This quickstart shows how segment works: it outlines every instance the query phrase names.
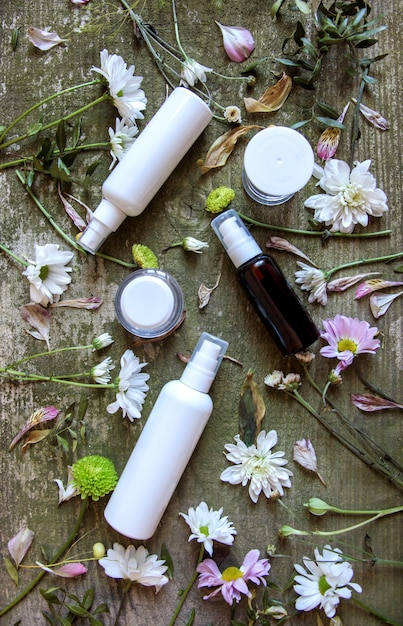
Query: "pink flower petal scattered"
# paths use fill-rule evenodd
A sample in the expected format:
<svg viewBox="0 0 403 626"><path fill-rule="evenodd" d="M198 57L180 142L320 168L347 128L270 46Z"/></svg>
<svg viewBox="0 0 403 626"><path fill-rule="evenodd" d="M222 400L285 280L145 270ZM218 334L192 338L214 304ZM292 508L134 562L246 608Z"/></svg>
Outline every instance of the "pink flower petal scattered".
<svg viewBox="0 0 403 626"><path fill-rule="evenodd" d="M11 443L9 447L10 452L14 447L22 438L22 437L34 427L47 421L50 421L54 419L59 415L60 411L56 407L52 406L46 406L48 407L41 408L35 411L28 419L18 433L14 438Z"/></svg>
<svg viewBox="0 0 403 626"><path fill-rule="evenodd" d="M86 574L88 570L83 564L79 563L67 563L63 565L54 568L48 567L44 565L37 561L36 564L43 570L49 573L60 577L67 578L74 578Z"/></svg>
<svg viewBox="0 0 403 626"><path fill-rule="evenodd" d="M292 244L287 240L283 238L275 236L273 236L268 239L266 243L266 247L269 248L289 252L306 260L313 266L317 267L315 263L306 255L302 251Z"/></svg>
<svg viewBox="0 0 403 626"><path fill-rule="evenodd" d="M220 28L223 38L223 42L225 50L229 58L234 62L241 63L249 57L255 48L255 41L250 31L244 27L232 26L225 26L216 21L216 23Z"/></svg>
<svg viewBox="0 0 403 626"><path fill-rule="evenodd" d="M403 295L403 291L395 294L374 294L370 296L370 309L375 319L377 319L385 314L394 301L394 300Z"/></svg>
<svg viewBox="0 0 403 626"><path fill-rule="evenodd" d="M23 320L30 324L37 331L28 331L34 338L45 341L48 349L50 349L49 339L50 323L50 315L46 308L37 303L30 303L21 307L20 310Z"/></svg>
<svg viewBox="0 0 403 626"><path fill-rule="evenodd" d="M84 231L87 225L86 223L76 211L73 206L62 193L59 184L58 186L58 193L67 214L79 231L82 232Z"/></svg>
<svg viewBox="0 0 403 626"><path fill-rule="evenodd" d="M303 439L298 441L294 444L293 451L293 460L298 463L303 467L308 470L314 472L325 486L326 485L318 470L317 465L317 460L316 453L314 447L309 439Z"/></svg>
<svg viewBox="0 0 403 626"><path fill-rule="evenodd" d="M69 307L74 308L92 310L96 310L102 305L103 301L100 297L93 296L88 298L81 298L69 300L62 300L54 303L49 306L52 308Z"/></svg>
<svg viewBox="0 0 403 626"><path fill-rule="evenodd" d="M32 26L28 28L27 32L29 40L34 46L42 51L46 51L56 46L69 40L60 38L56 32L52 32Z"/></svg>
<svg viewBox="0 0 403 626"><path fill-rule="evenodd" d="M379 272L374 272L372 273L364 273L354 276L342 277L329 282L327 286L328 291L333 292L342 292L348 289L353 286L358 282L369 276L379 275Z"/></svg>
<svg viewBox="0 0 403 626"><path fill-rule="evenodd" d="M369 279L360 284L357 288L355 295L355 299L359 299L374 292L375 291L392 287L398 286L402 286L403 282L399 281L391 281L379 279Z"/></svg>
<svg viewBox="0 0 403 626"><path fill-rule="evenodd" d="M371 412L380 411L386 409L403 409L403 405L385 399L379 396L372 394L351 394L351 398L352 404L361 410L367 412Z"/></svg>
<svg viewBox="0 0 403 626"><path fill-rule="evenodd" d="M389 123L380 112L374 110L367 106L362 103L360 103L359 109L362 114L367 120L368 122L376 128L384 131L389 129L390 125ZM351 100L356 104L357 100L354 98Z"/></svg>
<svg viewBox="0 0 403 626"><path fill-rule="evenodd" d="M34 532L28 528L24 526L8 543L8 548L9 552L13 559L17 567L17 569L30 547L34 538Z"/></svg>
<svg viewBox="0 0 403 626"><path fill-rule="evenodd" d="M331 127L327 127L322 133L319 138L317 146L317 151L318 157L325 161L328 159L333 157L337 150L340 140L341 132L341 128ZM338 122L343 123L344 119L349 106L348 102L344 108L342 113L337 120Z"/></svg>

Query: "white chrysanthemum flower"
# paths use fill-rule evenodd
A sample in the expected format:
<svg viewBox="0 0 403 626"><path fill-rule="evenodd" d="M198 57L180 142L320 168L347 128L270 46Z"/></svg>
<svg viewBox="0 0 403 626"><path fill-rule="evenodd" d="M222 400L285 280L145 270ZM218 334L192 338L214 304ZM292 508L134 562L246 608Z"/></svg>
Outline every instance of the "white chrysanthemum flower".
<svg viewBox="0 0 403 626"><path fill-rule="evenodd" d="M126 549L118 543L113 543L113 549L108 549L106 557L100 559L98 562L104 569L107 576L118 579L122 578L146 586L155 586L157 593L162 586L168 582L168 577L164 575L168 568L165 564L165 560L160 560L157 555L150 554L146 548L141 545L136 549L133 545L129 545Z"/></svg>
<svg viewBox="0 0 403 626"><path fill-rule="evenodd" d="M68 274L73 270L65 265L70 262L73 257L73 253L66 251L59 251L59 245L55 244L47 244L43 246L35 245L35 260L29 264L22 274L27 277L30 283L30 296L33 302L45 306L53 301L53 295L60 296L66 289L72 278Z"/></svg>
<svg viewBox="0 0 403 626"><path fill-rule="evenodd" d="M128 67L121 56L114 54L110 55L106 49L100 52L101 68L93 66L92 70L102 75L106 80L108 84L108 90L119 113L128 122L133 122L134 119L143 119L142 111L146 108L147 100L144 91L139 88L144 77L134 75L135 65Z"/></svg>
<svg viewBox="0 0 403 626"><path fill-rule="evenodd" d="M324 306L327 304L327 287L326 278L324 272L305 263L298 261L297 264L302 269L295 272L295 279L296 283L301 285L301 289L310 292L308 299L309 303L318 302Z"/></svg>
<svg viewBox="0 0 403 626"><path fill-rule="evenodd" d="M95 382L99 384L108 384L111 378L110 373L109 373L114 367L111 357L106 357L103 361L96 365L92 367L91 371L91 375Z"/></svg>
<svg viewBox="0 0 403 626"><path fill-rule="evenodd" d="M211 557L213 550L213 540L228 545L232 545L234 540L234 535L237 533L227 516L222 517L223 507L216 511L211 508L209 509L205 502L201 502L195 509L192 507L188 509L188 514L180 513L188 524L192 532L188 540L196 539L198 543L203 543L206 550Z"/></svg>
<svg viewBox="0 0 403 626"><path fill-rule="evenodd" d="M74 484L72 470L71 466L68 466L68 475L66 487L65 489L63 483L60 479L54 479L54 481L57 485L59 489L59 499L58 503L61 504L61 503L69 500L74 497L78 495L78 491Z"/></svg>
<svg viewBox="0 0 403 626"><path fill-rule="evenodd" d="M354 574L351 564L343 560L341 550L332 548L327 544L323 550L323 556L316 547L314 551L316 562L307 557L302 558L305 568L298 564L294 566L298 574L295 578L294 589L299 596L296 601L296 610L310 611L317 607L323 608L328 618L335 616L337 606L342 598L350 598L352 594L351 588L358 592L362 591L361 585L350 582Z"/></svg>
<svg viewBox="0 0 403 626"><path fill-rule="evenodd" d="M112 337L109 333L102 333L102 334L98 336L92 341L93 351L102 349L103 348L107 347L113 343L114 341Z"/></svg>
<svg viewBox="0 0 403 626"><path fill-rule="evenodd" d="M206 72L211 72L213 68L209 68L200 64L192 59L188 59L182 63L181 78L180 84L186 87L192 87L199 81L205 84L206 80Z"/></svg>
<svg viewBox="0 0 403 626"><path fill-rule="evenodd" d="M234 105L229 105L224 111L224 118L230 123L236 123L240 124L242 121L242 116L241 111L239 107Z"/></svg>
<svg viewBox="0 0 403 626"><path fill-rule="evenodd" d="M236 445L230 444L224 445L227 451L226 458L236 465L225 469L220 476L222 481L246 486L249 481L249 494L253 502L256 503L261 492L269 499L274 491L283 496L283 487L291 487L290 476L294 475L291 471L283 467L288 461L284 459L284 452L271 453L271 449L277 444L277 433L274 429L267 433L263 430L259 434L255 444L248 446L241 440L239 435L235 436Z"/></svg>
<svg viewBox="0 0 403 626"><path fill-rule="evenodd" d="M141 373L141 369L148 363L140 363L138 359L131 350L126 350L121 358L121 368L119 376L115 383L118 389L115 401L107 406L107 411L113 415L120 407L123 413L123 417L128 417L130 421L141 417L141 411L147 392L149 388L146 382L149 378L149 374Z"/></svg>
<svg viewBox="0 0 403 626"><path fill-rule="evenodd" d="M116 162L121 160L131 146L134 142L134 138L139 132L136 125L128 126L125 121L127 120L116 118L115 125L115 131L111 126L108 130L111 148L110 152L112 159L109 169L112 169Z"/></svg>
<svg viewBox="0 0 403 626"><path fill-rule="evenodd" d="M388 210L386 194L381 189L376 187L376 179L368 172L372 160L367 160L361 163L357 161L351 172L347 162L335 159L328 159L325 164L323 174L318 183L326 193L311 196L305 201L304 206L315 210L314 218L330 227L333 232L352 233L356 224L368 226L368 216L380 217Z"/></svg>

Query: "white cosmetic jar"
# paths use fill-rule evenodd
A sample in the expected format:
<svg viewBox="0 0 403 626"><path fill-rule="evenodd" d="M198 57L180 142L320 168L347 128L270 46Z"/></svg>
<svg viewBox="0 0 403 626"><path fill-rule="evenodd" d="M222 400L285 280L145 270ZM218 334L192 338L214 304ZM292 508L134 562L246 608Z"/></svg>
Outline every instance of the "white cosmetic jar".
<svg viewBox="0 0 403 626"><path fill-rule="evenodd" d="M118 320L127 331L136 336L146 339L157 339L168 334L181 324L184 318L184 298L182 290L177 281L170 275L161 269L137 269L125 278L118 288L115 298L115 309Z"/></svg>
<svg viewBox="0 0 403 626"><path fill-rule="evenodd" d="M314 161L314 153L308 141L302 134L291 128L279 126L271 126L257 133L249 142L245 150L242 180L245 190L252 199L261 204L270 206L281 204L292 198L294 194L308 182L313 173Z"/></svg>

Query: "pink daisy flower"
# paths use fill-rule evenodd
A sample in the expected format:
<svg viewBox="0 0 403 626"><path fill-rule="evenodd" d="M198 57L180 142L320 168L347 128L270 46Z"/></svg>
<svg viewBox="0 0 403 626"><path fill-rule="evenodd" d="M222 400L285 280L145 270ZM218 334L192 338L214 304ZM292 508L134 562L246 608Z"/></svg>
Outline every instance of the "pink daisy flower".
<svg viewBox="0 0 403 626"><path fill-rule="evenodd" d="M370 327L368 322L354 318L347 317L339 314L332 319L325 320L322 322L324 330L321 334L321 338L327 341L329 344L321 348L320 352L324 357L331 358L337 357L343 364L343 369L352 363L355 357L361 353L368 353L375 354L376 350L380 347L380 341L374 338L378 331L377 327Z"/></svg>
<svg viewBox="0 0 403 626"><path fill-rule="evenodd" d="M259 550L255 549L248 552L245 557L243 563L239 568L235 566L231 566L227 568L221 573L215 562L211 559L206 559L198 565L197 570L200 575L199 580L198 587L217 587L213 592L203 598L208 599L216 595L221 592L226 602L231 606L234 600L239 603L242 594L252 597L246 582L250 581L258 585L261 583L266 586L266 582L264 577L268 575L271 567L267 559L259 559L260 554Z"/></svg>

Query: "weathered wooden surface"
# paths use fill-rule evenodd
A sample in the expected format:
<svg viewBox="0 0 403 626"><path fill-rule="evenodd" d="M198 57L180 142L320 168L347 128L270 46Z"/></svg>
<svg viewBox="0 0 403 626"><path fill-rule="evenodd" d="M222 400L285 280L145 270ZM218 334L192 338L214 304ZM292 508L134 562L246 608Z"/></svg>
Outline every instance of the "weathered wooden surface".
<svg viewBox="0 0 403 626"><path fill-rule="evenodd" d="M122 611L121 624L167 625L182 590L192 574L199 549L194 542L188 544L188 527L178 515L203 500L216 509L222 506L239 533L232 549L218 547L215 556L223 566L241 562L248 549L258 548L264 557L268 544L274 544L280 557L272 559L271 581L282 588L292 574L293 564L325 542L321 537L279 539L278 528L285 523L296 528L330 530L360 521L362 517L310 517L301 505L314 495L345 509L381 509L399 505L402 493L349 452L311 416L284 394L264 388L263 377L273 370L299 371L295 360L282 358L249 306L236 281L234 269L209 226L210 218L203 208L209 190L227 184L238 193L232 206L258 220L305 229L309 215L302 201L315 190L313 181L285 206L267 209L251 202L242 189L240 174L245 141L241 141L225 167L203 177L194 163L227 127L214 120L141 217L126 220L124 227L107 241L101 252L130 261L132 243L145 243L157 254L161 267L175 276L184 290L187 320L170 339L134 349L139 358L148 362L150 385L141 420L132 423L105 412L114 392L88 392L46 384L1 384L1 555L7 555L7 541L25 524L35 531L35 542L23 563L44 559L40 548L53 555L72 528L80 506L77 498L57 507L56 477L66 481L68 465L88 453L109 456L120 473L163 383L179 376L184 368L175 353L189 355L203 329L229 340L229 354L242 363L224 362L212 389L215 411L154 537L146 543L150 551L159 553L165 543L175 563L174 579L155 596L153 589L132 588ZM100 49L118 53L144 77L143 86L148 98L145 122L165 99L165 84L144 46L134 38L130 24L115 21L120 2L93 1L87 8L75 8L66 0L22 2L1 0L1 121L5 124L35 102L53 92L91 79L90 66L99 64ZM355 158L372 160L371 170L388 196L390 213L370 225L371 230L391 228L390 237L369 240L331 239L323 245L319 238L288 237L325 269L363 257L383 255L402 250L401 189L401 73L400 0L375 1L372 14L383 13L388 30L381 34L376 53L390 53L372 69L378 82L366 92L365 101L392 121L389 133L379 132L361 122L362 135ZM281 43L301 16L287 5L282 18L273 22L268 15L271 3L258 0L225 2L221 10L209 2L178 1L177 7L182 43L190 56L222 73L237 73L238 67L227 62L214 18L225 24L243 24L253 32L256 42L255 56L269 59L258 68L258 81L252 93L258 97L273 80L274 57L281 55ZM263 428L278 430L278 450L284 450L294 475L292 489L287 489L282 504L261 498L255 506L244 489L219 482L219 474L227 465L222 449L238 433L238 407L241 384L251 367L267 405ZM115 342L107 352L116 362L133 341L115 319L113 300L117 287L129 270L105 260L75 253L69 298L99 295L105 301L97 312L62 309L52 312L51 347L85 344L102 332L111 332ZM401 403L403 299L398 300L375 325L366 300L354 301L354 290L331 295L326 308L310 304L309 309L316 322L340 313L368 320L382 332L382 347L375 356L359 356L359 367L366 377ZM35 408L52 404L65 408L87 395L86 434L74 453L37 445L22 456L19 447L8 453L9 442ZM20 256L32 256L34 243L64 243L34 205L11 169L0 173L1 205L1 242ZM28 285L17 263L0 254L1 292L0 304L1 365L41 350L43 345L27 334L18 309L28 301ZM397 459L401 459L402 438L401 417L397 410L366 415L351 407L349 393L365 390L353 367L340 387L332 390L331 397L350 419ZM362 584L361 600L398 623L402 618L402 573L398 566L356 563L354 580ZM401 518L392 515L341 537L343 551L360 557L366 533L371 537L374 554L381 559L402 560ZM93 586L97 602L107 602L111 611L104 624L113 624L124 583L107 578L102 568L90 561L88 574L82 580L43 578L40 587L60 586L75 594ZM340 111L349 98L357 94L357 79L346 76L341 50L333 50L327 57L317 89L318 97ZM74 554L89 554L96 540L110 547L115 540L127 546L131 542L110 529L103 518L105 499L89 506ZM230 622L231 611L222 599L203 601L203 592L194 587L176 623L185 624L193 607L196 611L195 624L220 626ZM295 88L282 110L272 116L244 117L249 123L290 125L305 117L312 102L312 94ZM47 608L37 589L1 620L6 626L19 622L24 626L45 623L41 612ZM292 462L292 443L306 436L315 444L321 474L327 482L327 488ZM114 107L106 102L83 117L83 132L94 141L107 141L107 128L115 123ZM61 206L55 182L39 176L34 186L36 195L68 233L75 234ZM46 53L35 51L26 38L26 30L31 24L69 36L69 42ZM100 186L108 173L109 155L104 151L99 167L86 188L73 184L70 191L94 208L100 200ZM148 0L142 14L168 41L175 42L170 8ZM98 86L90 93L77 92L43 109L44 121L56 118L102 93ZM215 99L224 105L242 103L241 83L208 77ZM85 369L94 357L87 353L40 362L43 371ZM348 601L338 611L345 625L376 625L378 620ZM18 589L9 578L2 563L1 607L11 600L34 574L21 569ZM199 256L166 247L188 235L209 242L209 249ZM198 309L197 290L202 282L212 288L221 272L221 282L205 310ZM330 363L318 355L310 371L323 386ZM282 253L272 253L292 281L296 259ZM34 140L9 148L6 158L32 153ZM289 623L314 624L317 618L311 613L292 617ZM313 122L302 131L315 144L321 128ZM319 411L322 403L307 383L302 391ZM349 132L345 132L337 156L348 160ZM383 277L398 280L391 267L379 264L369 269L382 271ZM252 231L263 248L271 231L257 228ZM246 624L244 600L233 613L233 619ZM10 46L11 31L22 28L15 52ZM79 159L78 173L82 176L92 156ZM292 591L274 597L292 602ZM97 23L102 29L84 29ZM339 546L336 537L326 539Z"/></svg>

